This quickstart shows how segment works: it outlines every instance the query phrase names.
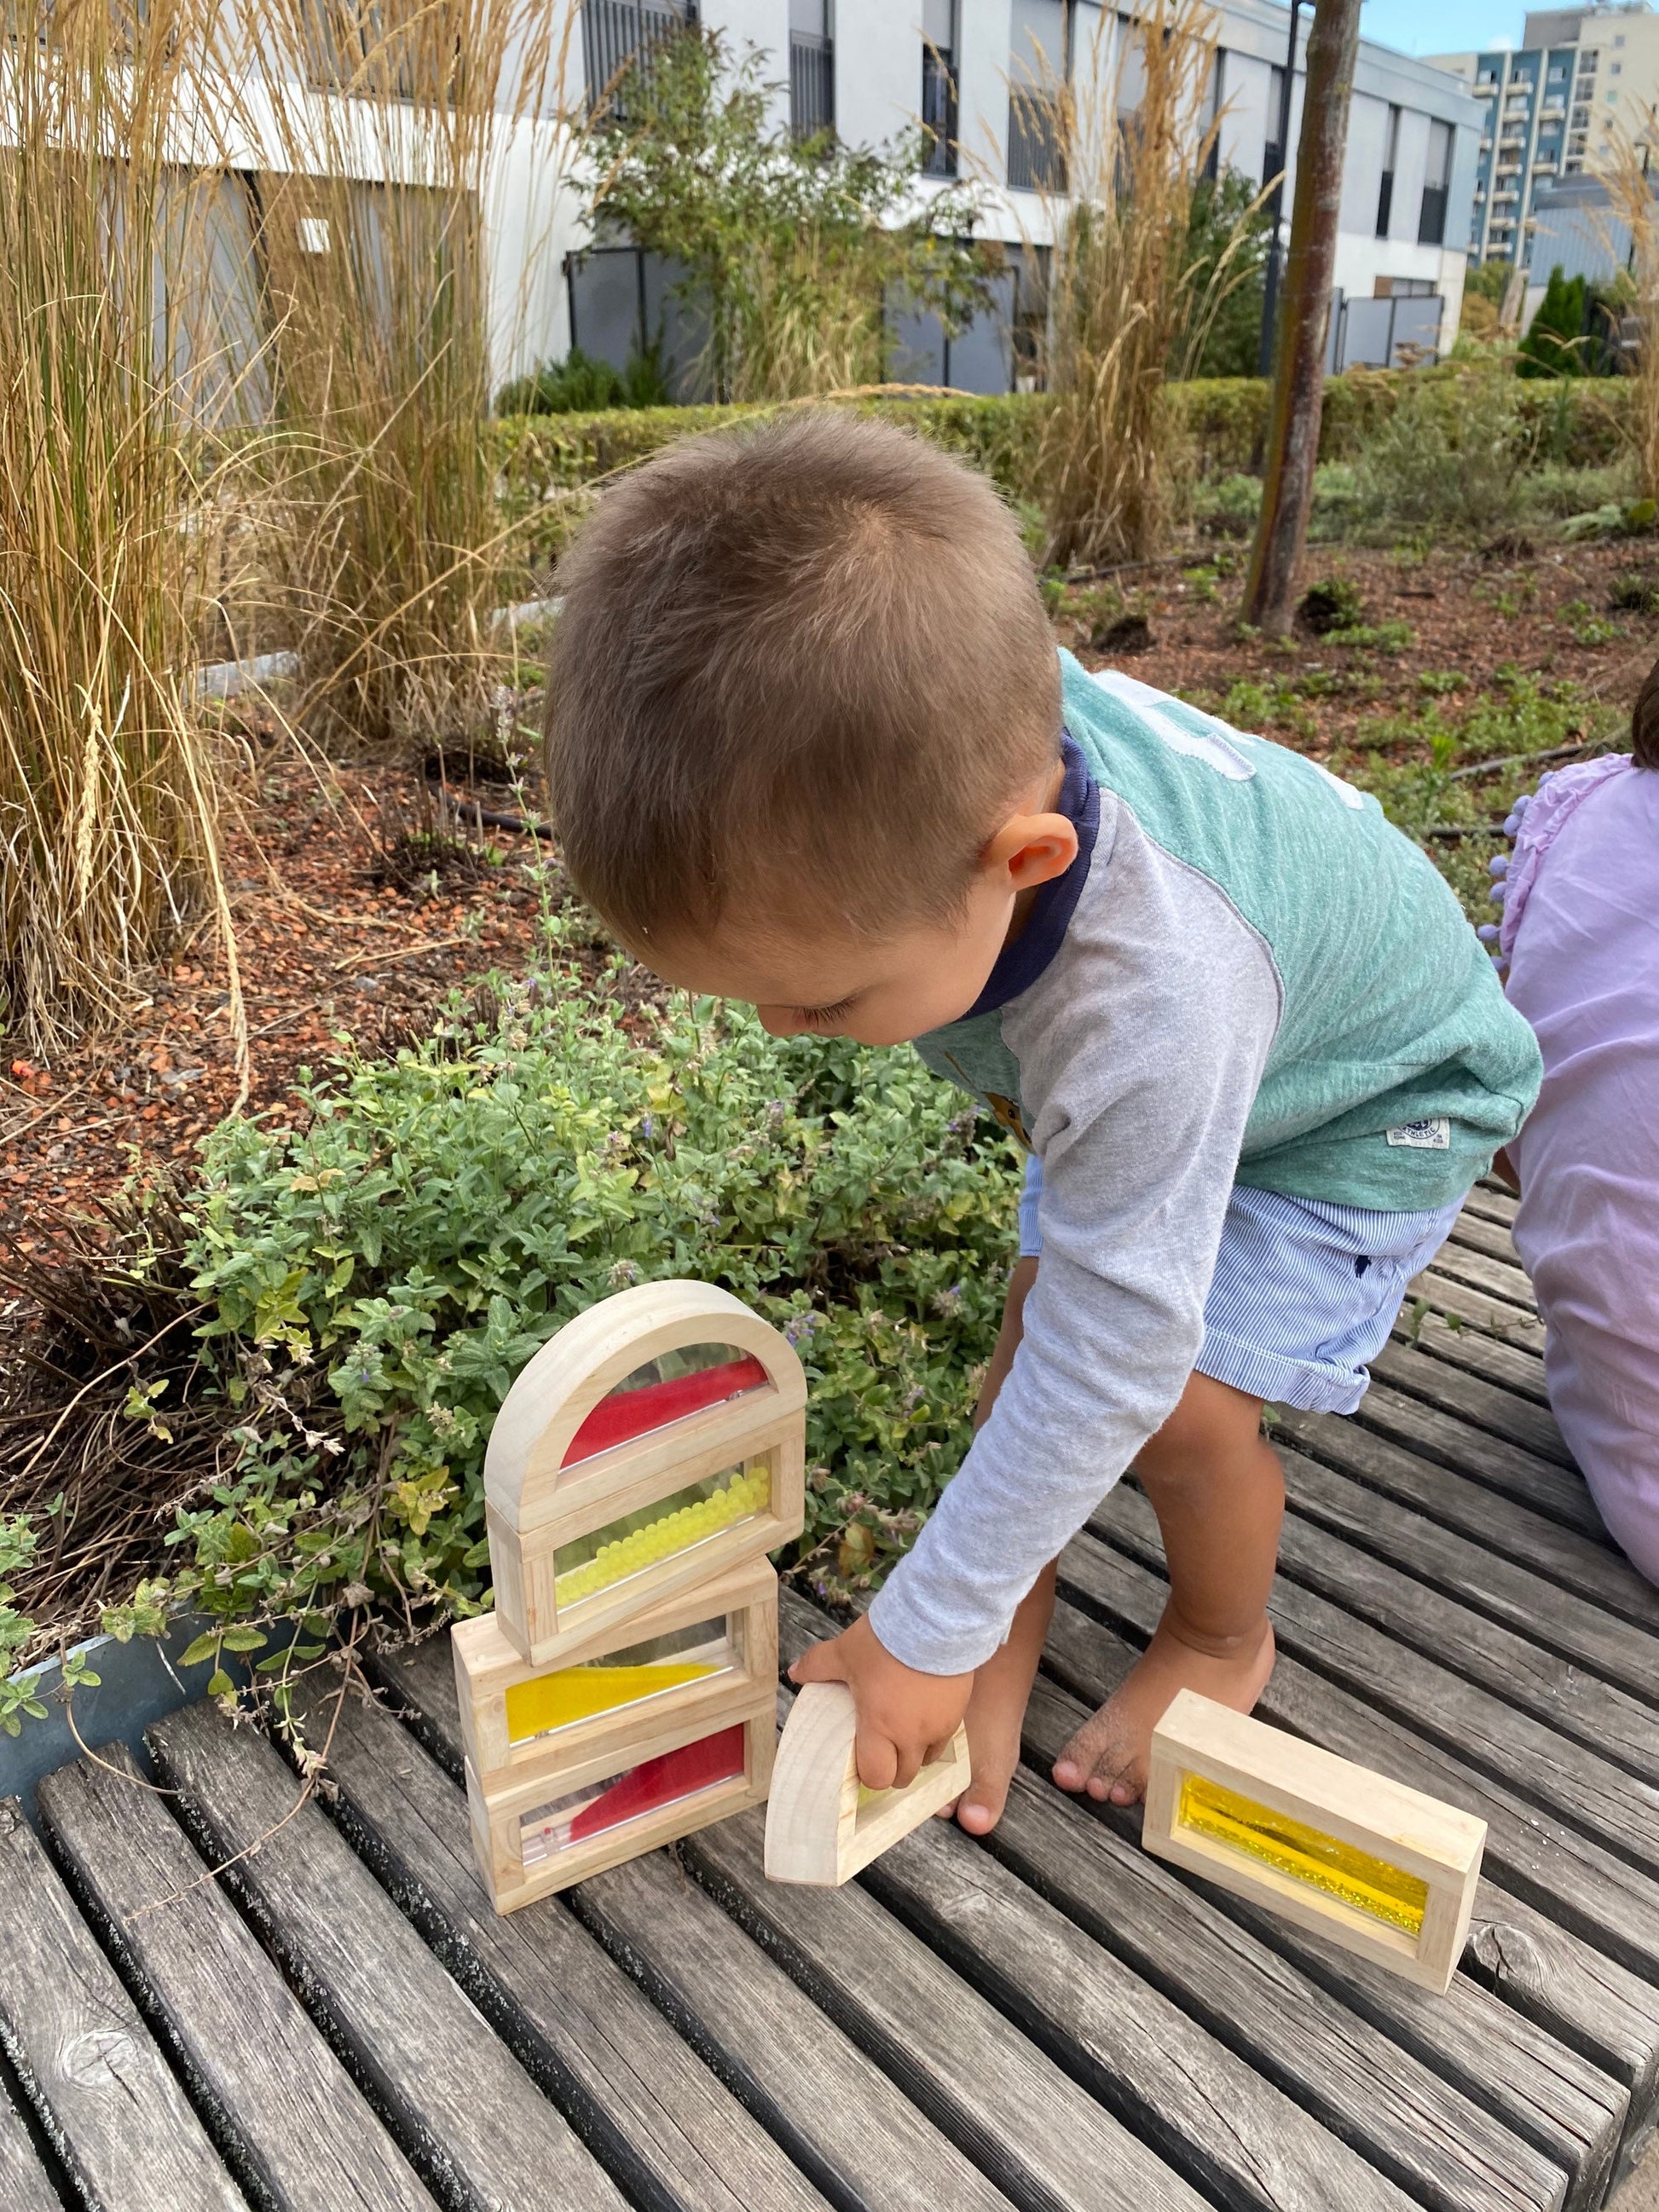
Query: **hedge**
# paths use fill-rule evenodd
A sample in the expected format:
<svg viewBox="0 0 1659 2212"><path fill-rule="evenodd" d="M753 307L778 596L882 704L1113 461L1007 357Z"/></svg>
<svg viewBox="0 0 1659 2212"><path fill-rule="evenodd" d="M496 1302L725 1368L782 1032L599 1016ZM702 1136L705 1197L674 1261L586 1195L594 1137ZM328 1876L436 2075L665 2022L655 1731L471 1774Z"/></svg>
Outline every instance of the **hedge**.
<svg viewBox="0 0 1659 2212"><path fill-rule="evenodd" d="M587 501L580 495L605 477L683 436L746 420L763 420L783 411L777 407L704 405L499 418L492 426L498 444L503 503L510 517L538 514L533 550L553 553ZM967 398L875 397L846 403L862 412L904 423L976 465L1015 501L1032 500L1044 396L1016 394ZM1614 459L1626 441L1631 388L1626 380L1577 378L1517 386L1519 413L1552 459L1572 465L1599 465ZM1268 386L1258 379L1214 379L1174 384L1168 388L1196 474L1203 479L1258 470L1268 409ZM1326 461L1352 460L1370 433L1389 416L1407 376L1427 380L1455 407L1459 381L1478 371L1459 362L1413 370L1353 369L1327 381L1319 454Z"/></svg>

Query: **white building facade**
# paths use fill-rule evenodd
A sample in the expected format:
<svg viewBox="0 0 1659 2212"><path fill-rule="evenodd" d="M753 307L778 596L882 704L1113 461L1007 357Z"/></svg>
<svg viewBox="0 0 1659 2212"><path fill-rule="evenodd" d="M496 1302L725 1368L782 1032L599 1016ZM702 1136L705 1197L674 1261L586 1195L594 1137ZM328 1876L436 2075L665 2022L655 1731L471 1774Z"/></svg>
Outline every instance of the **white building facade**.
<svg viewBox="0 0 1659 2212"><path fill-rule="evenodd" d="M1044 240L1044 147L1030 126L1031 104L1011 94L1057 70L1083 71L1103 21L1094 0L700 0L700 20L736 47L759 48L775 94L776 121L803 134L828 126L849 144L887 144L923 121L933 132L936 174L968 173L981 188L984 210L975 234L1000 240L1012 264L994 313L954 337L920 325L902 328L895 374L982 392L1009 389L1019 371L1011 336L1021 252ZM1331 366L1386 363L1448 349L1457 329L1484 109L1463 83L1443 70L1362 40L1356 73L1340 214ZM1224 0L1212 110L1218 109L1218 163L1261 185L1283 165L1278 140L1290 12L1265 0ZM660 336L672 359L680 320L671 272L615 244L572 256L568 266L566 327L558 338L621 366L629 349ZM625 54L672 19L659 0L585 0L583 45L591 91L597 91ZM1310 8L1304 13L1292 84L1286 227L1301 121Z"/></svg>

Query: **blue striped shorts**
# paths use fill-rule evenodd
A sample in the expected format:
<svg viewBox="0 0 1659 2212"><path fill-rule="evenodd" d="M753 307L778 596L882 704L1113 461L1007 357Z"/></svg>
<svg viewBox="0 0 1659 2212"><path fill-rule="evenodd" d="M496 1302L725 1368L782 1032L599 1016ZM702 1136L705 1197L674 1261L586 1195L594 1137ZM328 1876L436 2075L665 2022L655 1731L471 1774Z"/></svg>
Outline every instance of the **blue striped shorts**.
<svg viewBox="0 0 1659 2212"><path fill-rule="evenodd" d="M1445 1240L1461 1209L1461 1200L1442 1208L1409 1212L1360 1209L1234 1186L1205 1310L1206 1334L1196 1370L1278 1406L1347 1414L1358 1407L1370 1380L1367 1364L1387 1340L1409 1284ZM1030 1158L1019 1214L1021 1255L1037 1257L1042 1247L1037 1221L1042 1164Z"/></svg>

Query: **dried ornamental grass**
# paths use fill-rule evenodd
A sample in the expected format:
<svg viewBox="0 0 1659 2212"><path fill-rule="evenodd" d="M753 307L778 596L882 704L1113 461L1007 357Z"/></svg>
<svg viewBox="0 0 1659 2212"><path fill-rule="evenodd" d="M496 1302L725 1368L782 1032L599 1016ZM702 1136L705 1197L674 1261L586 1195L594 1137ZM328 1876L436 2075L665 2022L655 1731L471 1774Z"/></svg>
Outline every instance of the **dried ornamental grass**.
<svg viewBox="0 0 1659 2212"><path fill-rule="evenodd" d="M1639 333L1630 431L1637 464L1639 496L1648 500L1659 499L1659 207L1655 207L1654 181L1634 143L1626 137L1620 142L1603 174L1614 214L1629 232L1628 269L1635 290L1635 312Z"/></svg>
<svg viewBox="0 0 1659 2212"><path fill-rule="evenodd" d="M269 159L262 240L276 330L272 570L284 627L298 655L301 700L296 719L334 744L416 753L473 738L487 726L497 665L490 632L512 547L513 528L503 526L486 425L489 412L492 307L484 253L484 213L503 155L520 132L531 134L541 161L535 185L544 232L579 137L562 93L574 11L522 0L443 0L370 10L343 0L267 0L250 22L259 70L249 78L248 125ZM541 239L532 234L518 311L538 280ZM514 326L514 303L495 301L496 335Z"/></svg>
<svg viewBox="0 0 1659 2212"><path fill-rule="evenodd" d="M191 481L191 422L234 408L240 348L204 274L224 173L192 87L212 67L220 38L216 0L152 0L131 17L106 0L38 0L0 70L0 1025L48 1055L83 1024L118 1012L138 973L204 899L217 905L231 953L232 1016L240 1030L240 995L214 836L218 800L214 758L196 718L191 681L213 538L213 486Z"/></svg>
<svg viewBox="0 0 1659 2212"><path fill-rule="evenodd" d="M1109 17L1062 82L1045 69L1042 84L1012 94L1030 142L1042 147L1043 204L1051 245L1036 349L1052 402L1045 418L1038 472L1050 562L1093 563L1148 556L1162 541L1172 514L1176 431L1165 382L1199 352L1247 238L1243 224L1199 289L1189 244L1194 200L1218 127L1208 115L1218 18L1203 0L1153 0L1121 25ZM1027 264L1041 260L1028 240Z"/></svg>

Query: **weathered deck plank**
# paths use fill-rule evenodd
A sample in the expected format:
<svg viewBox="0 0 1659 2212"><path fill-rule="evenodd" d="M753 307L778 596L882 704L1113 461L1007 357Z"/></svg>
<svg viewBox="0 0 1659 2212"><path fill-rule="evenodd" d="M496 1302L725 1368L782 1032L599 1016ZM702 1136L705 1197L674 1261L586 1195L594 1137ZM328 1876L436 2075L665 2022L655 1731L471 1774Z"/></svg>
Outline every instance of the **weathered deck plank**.
<svg viewBox="0 0 1659 2212"><path fill-rule="evenodd" d="M1469 1477L1606 1546L1610 1540L1583 1478L1575 1468L1555 1457L1545 1457L1381 1382L1374 1382L1352 1419L1361 1426L1408 1449L1424 1460Z"/></svg>
<svg viewBox="0 0 1659 2212"><path fill-rule="evenodd" d="M880 1896L1076 2068L1080 2055L1103 2075L1100 2093L1140 2104L1142 2125L1161 2144L1182 2140L1206 2161L1194 2179L1224 2188L1228 2202L1311 2211L1411 2200L1443 2206L1559 2204L1568 2166L1517 2142L1481 2107L1329 1996L1132 1843L1101 1829L1055 1790L1019 1776L994 1846L1000 1868L958 1830L936 1822L870 1869L866 1879ZM797 1601L786 1601L785 1653L830 1625ZM755 1909L772 1911L769 1892Z"/></svg>
<svg viewBox="0 0 1659 2212"><path fill-rule="evenodd" d="M866 2212L933 2212L941 2201L969 2212L1006 2212L1012 2200L847 2037L665 1852L603 1873L570 1893L575 1909L829 2197L842 2206ZM1189 2202L1182 2191L1161 2200L1174 2206Z"/></svg>
<svg viewBox="0 0 1659 2212"><path fill-rule="evenodd" d="M63 2201L37 2151L27 2122L8 2094L3 2081L0 2081L0 2202L9 2212L63 2212Z"/></svg>
<svg viewBox="0 0 1659 2212"><path fill-rule="evenodd" d="M44 1824L76 1895L118 1962L158 2039L172 2052L231 2169L257 2204L289 2212L433 2212L433 2201L158 1798L140 1780L130 1752L117 1745L44 1779L39 1790Z"/></svg>
<svg viewBox="0 0 1659 2212"><path fill-rule="evenodd" d="M99 2212L246 2212L246 2206L166 2060L12 1800L0 1804L0 1883L7 1905L0 1917L0 2040L73 2185Z"/></svg>
<svg viewBox="0 0 1659 2212"><path fill-rule="evenodd" d="M1437 1263L1416 1278L1407 1290L1408 1301L1422 1300L1434 1311L1452 1318L1504 1344L1527 1352L1541 1355L1545 1346L1545 1330L1533 1309L1469 1285L1442 1270Z"/></svg>
<svg viewBox="0 0 1659 2212"><path fill-rule="evenodd" d="M1549 1402L1543 1361L1539 1350L1523 1349L1452 1319L1412 1297L1391 1334L1390 1346L1407 1347L1448 1366L1484 1379L1547 1413Z"/></svg>
<svg viewBox="0 0 1659 2212"><path fill-rule="evenodd" d="M1650 1703L1659 1694L1659 1639L1560 1587L1547 1576L1413 1509L1393 1492L1380 1495L1364 1483L1298 1452L1281 1451L1288 1500L1294 1511L1332 1534L1373 1553L1425 1583L1577 1666ZM1351 1455L1357 1465L1375 1468L1375 1457L1361 1446ZM1318 1440L1327 1460L1338 1456L1322 1431ZM1425 1490L1434 1471L1425 1470Z"/></svg>
<svg viewBox="0 0 1659 2212"><path fill-rule="evenodd" d="M1548 1611L1560 1605L1559 1592L1570 1593L1613 1618L1604 1624L1610 1633L1622 1633L1618 1624L1626 1621L1650 1633L1659 1630L1659 1594L1617 1552L1556 1523L1497 1492L1429 1463L1336 1415L1281 1412L1279 1430L1310 1457L1358 1479L1368 1487L1470 1539L1478 1548L1498 1553L1556 1584ZM1430 1570L1439 1564L1432 1553L1423 1563Z"/></svg>
<svg viewBox="0 0 1659 2212"><path fill-rule="evenodd" d="M788 1972L926 2112L942 2115L981 2168L1023 2202L1124 2208L1197 2204L1155 2154L985 2006L975 1993L856 1887L833 1893L764 1884L758 1854L761 1816L724 1824L681 1845L681 1856L745 1929L776 1956L786 1949ZM429 1647L420 1652L387 1654L386 1667L455 1762L462 1755L452 1667L436 1663ZM742 1859L744 1880L735 1883L727 1847ZM349 1793L354 1789L349 1765L340 1777Z"/></svg>
<svg viewBox="0 0 1659 2212"><path fill-rule="evenodd" d="M477 1877L463 1790L390 1712L354 1698L343 1709L331 1748L331 1772L341 1793L333 1810L349 1836L466 1990L639 2204L672 2212L819 2212L824 2200L556 1897L499 1918ZM453 1665L443 1641L392 1655L387 1671L405 1698L447 1719L456 1768L461 1757Z"/></svg>
<svg viewBox="0 0 1659 2212"><path fill-rule="evenodd" d="M1482 1373L1470 1371L1411 1343L1393 1338L1370 1363L1373 1376L1410 1396L1462 1419L1491 1436L1500 1437L1540 1457L1570 1468L1575 1464L1552 1413Z"/></svg>
<svg viewBox="0 0 1659 2212"><path fill-rule="evenodd" d="M246 1730L233 1729L212 1706L197 1705L155 1724L148 1739L187 1820L295 1980L308 2006L417 2169L447 2200L487 2212L540 2212L550 2200L564 2212L622 2212L626 2201L512 2055L484 2028L481 2016L313 1802L296 1807L296 1779L269 1743Z"/></svg>

